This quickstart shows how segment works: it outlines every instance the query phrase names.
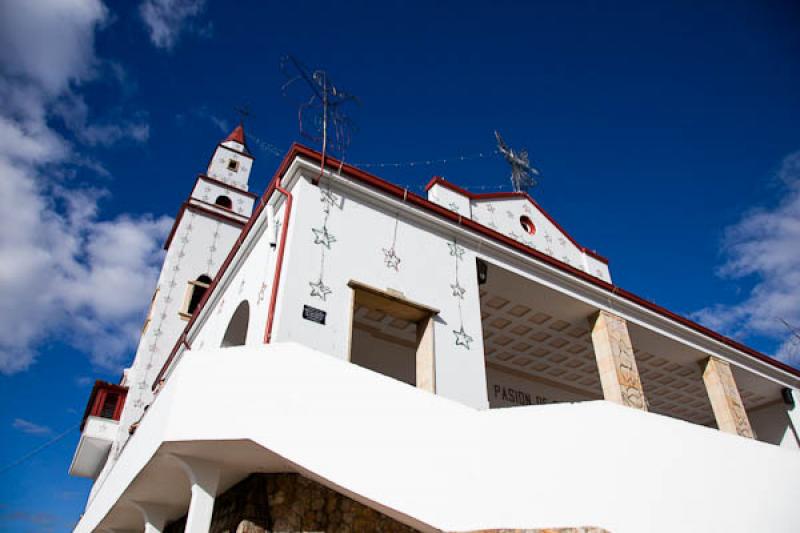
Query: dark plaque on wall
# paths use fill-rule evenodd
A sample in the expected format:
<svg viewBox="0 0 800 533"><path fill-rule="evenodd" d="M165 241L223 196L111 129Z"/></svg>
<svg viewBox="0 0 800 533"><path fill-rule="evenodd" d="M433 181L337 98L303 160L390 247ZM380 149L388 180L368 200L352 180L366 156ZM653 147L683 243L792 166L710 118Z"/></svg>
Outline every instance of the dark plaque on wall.
<svg viewBox="0 0 800 533"><path fill-rule="evenodd" d="M325 324L326 318L326 312L320 309L315 308L304 304L302 315L304 319L320 324Z"/></svg>

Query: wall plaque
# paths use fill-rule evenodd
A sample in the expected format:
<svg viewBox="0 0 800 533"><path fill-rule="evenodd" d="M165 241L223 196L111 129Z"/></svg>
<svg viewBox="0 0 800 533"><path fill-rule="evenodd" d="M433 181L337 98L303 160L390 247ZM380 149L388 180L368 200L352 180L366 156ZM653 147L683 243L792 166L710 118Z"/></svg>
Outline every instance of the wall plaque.
<svg viewBox="0 0 800 533"><path fill-rule="evenodd" d="M316 308L306 305L304 305L302 315L304 319L320 324L325 324L326 318L326 312L320 309Z"/></svg>

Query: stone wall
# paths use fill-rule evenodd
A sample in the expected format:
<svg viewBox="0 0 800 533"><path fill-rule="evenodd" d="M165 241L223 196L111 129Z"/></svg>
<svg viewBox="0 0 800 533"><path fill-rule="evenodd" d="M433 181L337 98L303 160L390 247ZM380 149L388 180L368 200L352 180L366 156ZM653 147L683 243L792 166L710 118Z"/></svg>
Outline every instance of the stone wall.
<svg viewBox="0 0 800 533"><path fill-rule="evenodd" d="M333 533L382 532L387 533L407 533L415 530L353 500L315 482L296 474L253 474L216 498L210 533L271 533L275 532L296 533L306 532ZM165 533L182 533L185 526L185 517L171 524L165 529Z"/></svg>
<svg viewBox="0 0 800 533"><path fill-rule="evenodd" d="M366 533L410 533L416 530L313 481L296 474L253 474L216 498L209 533ZM573 528L529 529L499 529L475 531L471 533L610 533L603 529L591 527ZM185 526L185 517L170 524L165 528L164 533L183 533Z"/></svg>

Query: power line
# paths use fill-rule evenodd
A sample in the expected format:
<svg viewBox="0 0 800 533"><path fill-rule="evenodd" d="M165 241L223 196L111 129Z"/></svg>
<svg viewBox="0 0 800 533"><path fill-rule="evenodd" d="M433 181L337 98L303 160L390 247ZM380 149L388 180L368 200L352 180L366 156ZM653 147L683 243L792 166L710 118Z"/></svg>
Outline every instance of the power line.
<svg viewBox="0 0 800 533"><path fill-rule="evenodd" d="M72 431L80 426L80 421L63 432L57 435L45 443L25 454L19 458L0 468L0 475L4 474L5 472L29 459L50 446L61 440L72 432Z"/></svg>

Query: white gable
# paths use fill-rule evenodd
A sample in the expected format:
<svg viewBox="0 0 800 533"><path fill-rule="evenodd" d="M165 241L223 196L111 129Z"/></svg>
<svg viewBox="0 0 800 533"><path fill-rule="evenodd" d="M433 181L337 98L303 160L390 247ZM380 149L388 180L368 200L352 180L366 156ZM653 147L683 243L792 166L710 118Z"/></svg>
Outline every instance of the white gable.
<svg viewBox="0 0 800 533"><path fill-rule="evenodd" d="M525 195L498 196L494 195L475 195L458 189L440 181L433 184L428 191L429 200L474 221L571 266L610 283L611 281L608 265L581 247L548 216L541 208Z"/></svg>

